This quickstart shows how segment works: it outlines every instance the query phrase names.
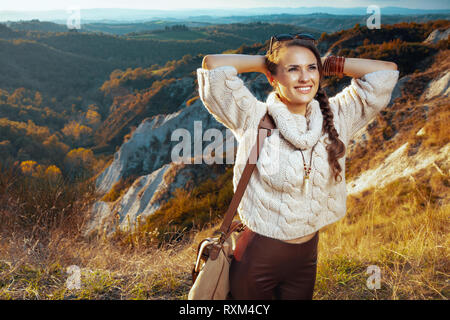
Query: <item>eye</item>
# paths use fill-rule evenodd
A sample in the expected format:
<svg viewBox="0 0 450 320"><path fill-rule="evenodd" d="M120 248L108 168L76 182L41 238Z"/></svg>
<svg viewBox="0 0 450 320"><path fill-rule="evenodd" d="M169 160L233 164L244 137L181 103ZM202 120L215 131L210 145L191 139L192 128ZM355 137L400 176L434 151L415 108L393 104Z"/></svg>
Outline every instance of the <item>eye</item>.
<svg viewBox="0 0 450 320"><path fill-rule="evenodd" d="M292 67L288 69L289 73L291 71L294 71L298 69L296 67Z"/></svg>
<svg viewBox="0 0 450 320"><path fill-rule="evenodd" d="M316 66L310 66L310 69L315 70L316 68Z"/></svg>

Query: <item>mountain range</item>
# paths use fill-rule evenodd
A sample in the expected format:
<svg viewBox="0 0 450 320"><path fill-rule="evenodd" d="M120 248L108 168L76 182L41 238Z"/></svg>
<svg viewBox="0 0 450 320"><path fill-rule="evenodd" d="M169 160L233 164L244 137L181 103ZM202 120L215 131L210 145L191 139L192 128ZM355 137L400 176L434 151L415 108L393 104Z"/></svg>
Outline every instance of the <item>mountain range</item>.
<svg viewBox="0 0 450 320"><path fill-rule="evenodd" d="M85 23L99 22L103 23L126 22L143 22L155 19L181 19L194 21L201 20L211 22L210 17L242 17L286 14L295 15L305 15L318 13L336 15L367 15L367 7L351 7L347 8L331 7L258 7L260 8L211 9L159 10L106 8L88 9L81 9L80 14L81 20ZM0 11L0 22L27 20L36 19L61 23L65 24L71 13L68 6L67 10L35 11ZM446 14L450 13L450 8L446 9L416 9L400 7L380 7L380 11L382 15L412 15L435 14ZM215 20L214 23L220 23Z"/></svg>

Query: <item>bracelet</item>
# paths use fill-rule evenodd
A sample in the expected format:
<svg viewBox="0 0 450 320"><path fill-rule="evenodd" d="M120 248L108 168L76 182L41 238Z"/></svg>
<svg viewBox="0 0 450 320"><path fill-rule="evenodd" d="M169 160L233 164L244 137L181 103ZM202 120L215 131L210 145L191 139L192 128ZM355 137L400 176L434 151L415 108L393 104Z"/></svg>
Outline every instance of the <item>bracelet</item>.
<svg viewBox="0 0 450 320"><path fill-rule="evenodd" d="M337 56L331 55L325 59L323 66L323 74L326 76L336 75L340 78L344 77L343 76L343 73L345 61L345 57L341 56Z"/></svg>

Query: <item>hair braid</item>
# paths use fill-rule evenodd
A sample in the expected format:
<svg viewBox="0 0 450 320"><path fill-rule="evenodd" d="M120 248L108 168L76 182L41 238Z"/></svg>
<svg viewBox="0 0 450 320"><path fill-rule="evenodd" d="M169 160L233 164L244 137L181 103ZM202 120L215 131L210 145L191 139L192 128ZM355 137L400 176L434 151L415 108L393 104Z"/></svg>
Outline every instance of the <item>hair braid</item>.
<svg viewBox="0 0 450 320"><path fill-rule="evenodd" d="M319 85L319 87L315 99L319 102L324 121L323 122L323 130L328 134L329 144L325 147L328 152L329 163L332 170L333 175L336 181L338 181L338 177L340 178L339 182L342 181L342 177L340 174L342 170L341 166L337 160L345 155L345 151L346 151L344 143L339 139L339 135L334 125L334 117L329 105L328 97L324 89Z"/></svg>

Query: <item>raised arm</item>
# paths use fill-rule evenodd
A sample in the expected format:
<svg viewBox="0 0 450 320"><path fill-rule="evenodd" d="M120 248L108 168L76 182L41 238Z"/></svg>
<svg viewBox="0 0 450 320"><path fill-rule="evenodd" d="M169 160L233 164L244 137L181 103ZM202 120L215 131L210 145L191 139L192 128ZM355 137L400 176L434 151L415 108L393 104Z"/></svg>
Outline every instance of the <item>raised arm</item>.
<svg viewBox="0 0 450 320"><path fill-rule="evenodd" d="M393 62L388 61L368 59L358 58L345 58L344 69L343 71L345 75L355 78L360 78L366 74L377 71L384 70L398 70L397 64ZM326 58L325 56L321 58L323 64Z"/></svg>
<svg viewBox="0 0 450 320"><path fill-rule="evenodd" d="M261 55L230 54L213 54L205 56L202 62L202 68L211 70L222 66L232 66L236 69L238 73L253 72L257 72L266 73L266 69L264 61L265 57Z"/></svg>
<svg viewBox="0 0 450 320"><path fill-rule="evenodd" d="M378 112L387 106L391 98L392 92L398 80L399 72L396 63L387 61L356 58L346 58L343 71L345 75L352 77L350 85L345 88L335 96L329 99L330 106L334 112L339 118L343 118L347 126L348 138L351 139L357 132L374 119Z"/></svg>
<svg viewBox="0 0 450 320"><path fill-rule="evenodd" d="M268 72L264 62L266 56L260 55L230 54L211 54L205 56L202 62L202 68L210 70L223 66L232 66L236 69L238 73L255 72L259 72L267 75ZM358 58L346 58L344 66L344 74L354 78L359 78L369 73L381 70L398 70L396 63L388 61L368 59ZM322 63L323 63L326 57L321 57Z"/></svg>
<svg viewBox="0 0 450 320"><path fill-rule="evenodd" d="M215 54L205 56L202 62L202 68L197 69L197 75L199 87L199 96L208 111L213 115L216 120L232 130L236 137L241 137L248 127L253 121L256 116L256 112L258 101L245 85L242 79L237 76L239 72L259 72L264 71L264 56L245 55L235 54Z"/></svg>
<svg viewBox="0 0 450 320"><path fill-rule="evenodd" d="M368 59L356 58L346 58L344 65L344 74L354 78L360 78L366 74L371 73L376 71L387 70L398 70L396 63L388 61Z"/></svg>

